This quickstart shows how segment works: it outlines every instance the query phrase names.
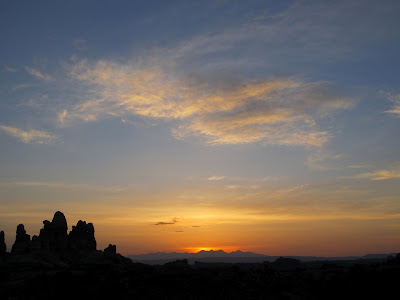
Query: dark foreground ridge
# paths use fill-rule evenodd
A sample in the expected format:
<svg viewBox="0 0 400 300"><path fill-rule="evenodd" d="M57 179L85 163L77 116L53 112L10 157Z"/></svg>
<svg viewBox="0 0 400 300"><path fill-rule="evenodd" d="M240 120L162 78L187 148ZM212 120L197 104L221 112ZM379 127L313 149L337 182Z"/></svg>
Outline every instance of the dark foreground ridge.
<svg viewBox="0 0 400 300"><path fill-rule="evenodd" d="M64 215L58 211L51 222L46 220L38 236L29 237L22 224L18 225L15 243L12 247L11 253L7 253L4 238L4 232L0 231L0 299L16 300L25 299L372 299L388 299L398 294L398 278L400 278L400 254L382 260L366 259L327 261L314 261L302 262L298 259L281 257L272 262L252 263L208 263L195 261L191 266L186 259L178 260L161 265L151 265L136 263L116 253L116 246L111 244L103 251L97 250L93 224L79 221L68 234L68 227Z"/></svg>
<svg viewBox="0 0 400 300"><path fill-rule="evenodd" d="M254 263L273 262L282 256L273 256L255 253L253 252L244 252L239 250L228 253L222 250L213 251L213 250L205 251L207 250L202 250L196 253L180 252L159 252L135 255L126 255L133 261L153 265L159 265L178 260L187 259L190 265L195 263L193 262L224 263ZM391 253L389 254L369 254L362 256L352 256L330 257L306 256L284 256L286 258L293 258L302 262L323 261L344 261L346 260L351 261L360 260L372 262L381 262L386 261L389 256L396 256L396 253Z"/></svg>

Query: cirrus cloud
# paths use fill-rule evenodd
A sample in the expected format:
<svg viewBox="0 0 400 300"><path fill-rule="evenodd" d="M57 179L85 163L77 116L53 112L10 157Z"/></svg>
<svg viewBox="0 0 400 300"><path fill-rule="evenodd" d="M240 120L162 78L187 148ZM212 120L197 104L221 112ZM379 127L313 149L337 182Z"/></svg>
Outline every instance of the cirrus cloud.
<svg viewBox="0 0 400 300"><path fill-rule="evenodd" d="M36 69L26 66L25 67L26 72L35 77L39 79L41 79L47 81L52 81L53 79L53 77L47 74L45 74Z"/></svg>
<svg viewBox="0 0 400 300"><path fill-rule="evenodd" d="M395 94L387 93L386 95L388 98L393 104L392 108L389 110L384 112L389 113L397 117L400 117L400 94Z"/></svg>
<svg viewBox="0 0 400 300"><path fill-rule="evenodd" d="M373 181L377 181L400 178L400 165L397 165L399 166L389 169L383 169L365 173L359 174L353 177L356 178L364 179L369 179Z"/></svg>
<svg viewBox="0 0 400 300"><path fill-rule="evenodd" d="M226 144L244 144L258 142L278 145L320 147L330 138L330 134L318 127L317 119L337 110L351 108L355 103L351 100L336 96L328 82L315 82L311 83L292 78L261 78L239 81L233 81L223 77L198 80L195 76L190 77L180 74L166 64L144 61L125 64L102 60L91 64L87 60L74 61L70 75L80 85L86 88L86 92L81 96L79 102L62 110L57 116L62 126L72 125L77 121L90 122L110 117L122 117L129 115L175 122L172 131L174 137L181 139L191 136L201 137L209 144L217 145Z"/></svg>
<svg viewBox="0 0 400 300"><path fill-rule="evenodd" d="M54 141L56 138L56 136L49 133L45 131L30 129L32 130L26 130L26 131L15 127L0 125L0 130L1 130L7 134L14 137L18 139L22 142L27 144L30 143L47 144Z"/></svg>

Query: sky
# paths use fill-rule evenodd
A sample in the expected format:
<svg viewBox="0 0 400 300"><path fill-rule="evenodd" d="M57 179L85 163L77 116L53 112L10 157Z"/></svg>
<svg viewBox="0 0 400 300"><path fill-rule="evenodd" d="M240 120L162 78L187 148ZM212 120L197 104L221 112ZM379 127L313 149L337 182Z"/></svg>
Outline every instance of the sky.
<svg viewBox="0 0 400 300"><path fill-rule="evenodd" d="M117 251L126 255L161 251L194 252L201 250L250 251L272 255L302 255L341 256L399 252L400 246L400 17L400 1L245 1L225 0L203 1L74 1L0 1L0 229L5 231L7 247L11 250L17 225L22 222L31 236L39 233L45 219L51 219L56 211L62 211L67 218L69 230L80 219L94 223L99 250L111 243L117 245Z"/></svg>

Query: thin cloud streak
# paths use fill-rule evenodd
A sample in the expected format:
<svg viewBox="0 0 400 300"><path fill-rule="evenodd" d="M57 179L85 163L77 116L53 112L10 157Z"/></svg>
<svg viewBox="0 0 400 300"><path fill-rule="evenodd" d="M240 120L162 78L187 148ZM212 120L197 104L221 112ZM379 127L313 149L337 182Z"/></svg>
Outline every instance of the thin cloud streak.
<svg viewBox="0 0 400 300"><path fill-rule="evenodd" d="M112 186L110 187L97 185L83 184L66 183L56 182L32 181L14 181L10 182L0 182L0 186L7 187L15 187L40 188L63 189L85 190L99 192L111 192L116 193L121 192L125 190L125 188L117 186Z"/></svg>
<svg viewBox="0 0 400 300"><path fill-rule="evenodd" d="M242 43L256 45L266 54L270 57L284 57L290 60L293 56L297 60L336 60L347 56L357 48L355 41L361 44L371 41L376 41L389 34L386 29L390 21L397 18L395 9L390 10L386 7L373 2L357 1L347 2L349 1L322 2L308 1L295 1L288 8L276 15L263 14L254 16L245 22L218 32L211 32L196 36L191 39L184 41L172 52L180 59L186 59L209 54L223 53L235 47L240 47ZM352 31L345 30L352 26ZM332 38L338 36L342 38Z"/></svg>
<svg viewBox="0 0 400 300"><path fill-rule="evenodd" d="M15 73L17 70L18 69L10 67L6 65L5 64L4 69L7 73L8 72Z"/></svg>
<svg viewBox="0 0 400 300"><path fill-rule="evenodd" d="M158 226L161 225L173 225L178 222L178 218L173 218L171 222L158 222L152 225Z"/></svg>
<svg viewBox="0 0 400 300"><path fill-rule="evenodd" d="M22 142L27 144L31 143L46 144L50 143L56 140L57 137L45 131L37 130L28 130L26 131L15 127L0 125L0 130L11 136L15 137L21 141Z"/></svg>
<svg viewBox="0 0 400 300"><path fill-rule="evenodd" d="M225 176L212 176L210 177L206 180L213 181L217 181L225 179Z"/></svg>
<svg viewBox="0 0 400 300"><path fill-rule="evenodd" d="M392 109L384 112L394 115L396 117L400 117L400 94L394 94L396 95L391 94L387 94L388 99L393 103Z"/></svg>
<svg viewBox="0 0 400 300"><path fill-rule="evenodd" d="M35 77L42 80L48 81L52 81L53 79L53 77L47 74L45 74L36 69L26 66L25 67L26 72Z"/></svg>
<svg viewBox="0 0 400 300"><path fill-rule="evenodd" d="M364 173L353 176L352 178L369 179L373 181L377 181L400 178L400 167L396 167L398 168L390 169L383 169L372 172Z"/></svg>

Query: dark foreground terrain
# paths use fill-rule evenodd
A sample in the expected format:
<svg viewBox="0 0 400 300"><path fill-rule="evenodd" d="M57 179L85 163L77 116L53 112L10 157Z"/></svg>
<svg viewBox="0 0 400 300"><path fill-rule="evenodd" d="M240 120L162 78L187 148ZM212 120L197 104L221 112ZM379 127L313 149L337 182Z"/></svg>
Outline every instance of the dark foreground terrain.
<svg viewBox="0 0 400 300"><path fill-rule="evenodd" d="M399 299L400 254L385 259L301 262L292 258L278 258L274 262L252 263L214 263L196 262L192 265L185 259L167 263L163 265L148 265L134 262L116 253L116 245L110 245L104 250L97 250L93 224L79 221L68 234L68 226L64 215L57 211L51 221L45 220L39 234L32 237L26 233L23 223L17 226L16 237L10 253L6 252L5 235L0 230L0 299L16 300L29 299L197 299Z"/></svg>
<svg viewBox="0 0 400 300"><path fill-rule="evenodd" d="M0 263L0 299L7 299L396 299L399 292L400 264L399 258L395 258L383 263L363 263L354 261L352 265L347 261L346 265L339 262L300 263L290 259L278 259L275 263L252 264L200 263L191 266L184 260L166 264L162 266L153 266L130 262L117 255L104 256L100 253L74 263L66 264L53 257L41 258L30 255L7 257L2 259Z"/></svg>

